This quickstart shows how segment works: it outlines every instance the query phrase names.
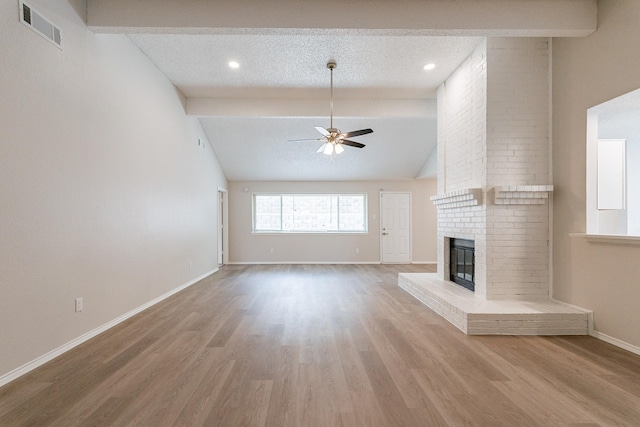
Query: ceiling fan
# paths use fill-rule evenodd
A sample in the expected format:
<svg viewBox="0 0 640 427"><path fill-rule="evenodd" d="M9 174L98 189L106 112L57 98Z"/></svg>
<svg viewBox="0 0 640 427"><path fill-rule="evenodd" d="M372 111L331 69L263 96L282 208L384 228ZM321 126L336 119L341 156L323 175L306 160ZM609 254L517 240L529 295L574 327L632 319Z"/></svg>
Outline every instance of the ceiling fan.
<svg viewBox="0 0 640 427"><path fill-rule="evenodd" d="M323 137L316 139L307 139L291 140L288 142L313 141L323 141L323 144L318 148L317 153L321 152L326 155L339 154L345 150L341 145L346 145L358 148L362 148L366 146L358 142L347 139L353 137L372 133L373 129L364 129L343 133L338 129L333 127L333 71L337 66L336 61L328 61L327 66L331 73L330 123L330 128L326 128L319 126L314 127Z"/></svg>

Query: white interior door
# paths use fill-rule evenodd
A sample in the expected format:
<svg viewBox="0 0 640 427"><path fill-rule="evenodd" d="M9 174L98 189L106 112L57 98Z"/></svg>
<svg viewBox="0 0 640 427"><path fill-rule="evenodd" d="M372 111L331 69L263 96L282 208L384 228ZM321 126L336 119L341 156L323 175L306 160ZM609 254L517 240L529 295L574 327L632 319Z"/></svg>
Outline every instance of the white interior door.
<svg viewBox="0 0 640 427"><path fill-rule="evenodd" d="M382 263L411 263L411 193L397 192L381 192L381 241Z"/></svg>

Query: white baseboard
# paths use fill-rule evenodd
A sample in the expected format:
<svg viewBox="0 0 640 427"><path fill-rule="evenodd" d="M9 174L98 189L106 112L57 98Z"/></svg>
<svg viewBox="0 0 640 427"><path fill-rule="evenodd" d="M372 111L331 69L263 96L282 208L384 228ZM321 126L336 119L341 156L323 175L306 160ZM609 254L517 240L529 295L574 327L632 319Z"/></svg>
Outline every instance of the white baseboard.
<svg viewBox="0 0 640 427"><path fill-rule="evenodd" d="M285 265L289 264L294 265L306 264L321 265L340 264L351 265L356 265L360 264L373 265L382 264L382 261L245 261L241 262L228 262L225 264L234 265ZM432 265L436 265L438 261L413 261L408 264Z"/></svg>
<svg viewBox="0 0 640 427"><path fill-rule="evenodd" d="M305 264L310 265L310 264L317 265L329 265L336 264L351 265L374 264L381 264L380 261L362 261L358 262L344 261L246 261L242 262L229 262L226 264L239 265L303 265Z"/></svg>
<svg viewBox="0 0 640 427"><path fill-rule="evenodd" d="M640 347L631 344L603 333L594 330L593 321L593 311L561 301L553 299L553 301L578 310L584 311L588 313L588 318L589 326L588 324L589 335L597 339L599 339L615 346L631 352L635 354L640 355Z"/></svg>
<svg viewBox="0 0 640 427"><path fill-rule="evenodd" d="M623 349L638 355L640 355L640 347L630 344L621 340L597 331L591 331L590 335L596 338Z"/></svg>
<svg viewBox="0 0 640 427"><path fill-rule="evenodd" d="M0 377L0 387L12 381L46 363L66 352L113 327L135 315L194 284L201 280L218 271L218 267L156 298L100 326L41 356L1 376Z"/></svg>

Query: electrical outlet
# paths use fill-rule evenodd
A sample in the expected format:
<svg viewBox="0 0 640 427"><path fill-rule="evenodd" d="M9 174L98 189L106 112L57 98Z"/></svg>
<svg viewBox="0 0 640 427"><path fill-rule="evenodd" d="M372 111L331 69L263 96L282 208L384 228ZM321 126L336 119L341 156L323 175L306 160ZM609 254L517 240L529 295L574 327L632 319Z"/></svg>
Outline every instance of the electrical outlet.
<svg viewBox="0 0 640 427"><path fill-rule="evenodd" d="M192 261L189 261L189 268L192 269Z"/></svg>
<svg viewBox="0 0 640 427"><path fill-rule="evenodd" d="M355 248L355 252L358 253L360 252L359 248Z"/></svg>
<svg viewBox="0 0 640 427"><path fill-rule="evenodd" d="M274 248L270 248L270 253L274 253Z"/></svg>
<svg viewBox="0 0 640 427"><path fill-rule="evenodd" d="M83 298L81 297L75 299L75 312L82 312L83 310Z"/></svg>

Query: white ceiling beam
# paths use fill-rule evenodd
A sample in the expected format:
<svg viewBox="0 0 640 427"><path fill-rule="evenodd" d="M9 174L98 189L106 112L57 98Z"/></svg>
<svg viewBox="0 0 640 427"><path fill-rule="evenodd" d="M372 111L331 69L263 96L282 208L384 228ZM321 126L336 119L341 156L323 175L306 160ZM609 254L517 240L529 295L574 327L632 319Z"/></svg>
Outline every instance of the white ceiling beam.
<svg viewBox="0 0 640 427"><path fill-rule="evenodd" d="M105 33L251 34L323 32L341 30L360 34L441 35L576 37L590 35L597 27L597 0L407 0L381 1L347 0L302 1L298 0L209 0L88 0L87 23L94 32Z"/></svg>
<svg viewBox="0 0 640 427"><path fill-rule="evenodd" d="M198 98L188 98L186 105L187 115L199 117L213 116L244 117L308 117L329 116L330 110L328 99L246 99ZM334 116L339 117L413 117L436 118L436 100L401 100L389 99L385 100L375 99L358 100L350 99L339 99L334 101Z"/></svg>

